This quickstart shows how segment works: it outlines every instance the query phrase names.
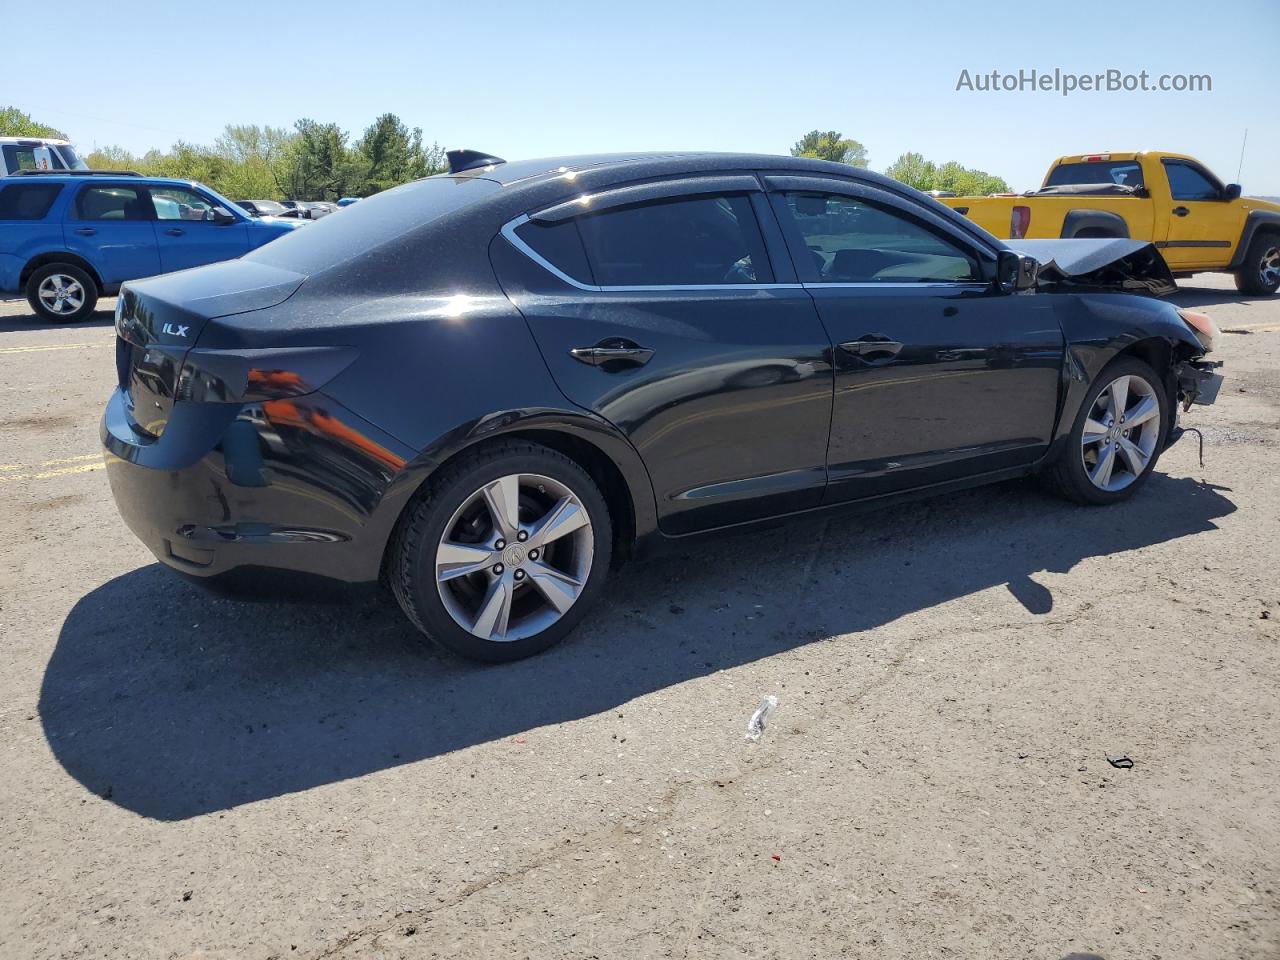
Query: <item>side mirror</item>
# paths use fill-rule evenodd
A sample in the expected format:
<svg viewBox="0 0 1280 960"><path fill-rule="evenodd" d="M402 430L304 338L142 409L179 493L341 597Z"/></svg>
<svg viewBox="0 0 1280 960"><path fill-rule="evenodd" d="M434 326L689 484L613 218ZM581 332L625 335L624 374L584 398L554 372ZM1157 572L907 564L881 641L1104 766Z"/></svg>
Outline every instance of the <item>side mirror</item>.
<svg viewBox="0 0 1280 960"><path fill-rule="evenodd" d="M1233 184L1225 185L1222 192L1222 199L1226 201L1236 200L1242 196L1242 188L1240 184Z"/></svg>
<svg viewBox="0 0 1280 960"><path fill-rule="evenodd" d="M998 254L997 267L997 284L1003 293L1012 293L1034 289L1038 281L1039 262L1033 258L1005 249Z"/></svg>
<svg viewBox="0 0 1280 960"><path fill-rule="evenodd" d="M212 209L213 217L213 222L218 225L230 225L239 221L232 213L222 206L217 206Z"/></svg>

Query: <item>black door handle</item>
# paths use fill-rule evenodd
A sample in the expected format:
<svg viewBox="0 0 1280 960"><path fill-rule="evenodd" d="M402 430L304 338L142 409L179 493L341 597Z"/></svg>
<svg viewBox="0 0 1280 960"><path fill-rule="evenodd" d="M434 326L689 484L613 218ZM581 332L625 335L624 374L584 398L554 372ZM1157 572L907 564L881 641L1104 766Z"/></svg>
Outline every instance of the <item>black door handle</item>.
<svg viewBox="0 0 1280 960"><path fill-rule="evenodd" d="M85 236L91 236L96 235L96 229L87 227L83 228L78 228L73 231L78 235Z"/></svg>
<svg viewBox="0 0 1280 960"><path fill-rule="evenodd" d="M621 338L612 338L601 341L592 347L572 348L569 352L574 359L592 366L605 366L612 363L621 366L639 366L648 362L654 354L654 350L640 346L632 341Z"/></svg>
<svg viewBox="0 0 1280 960"><path fill-rule="evenodd" d="M846 352L852 354L869 363L886 363L892 361L903 348L904 344L900 342L890 340L882 335L867 334L857 340L839 343L840 348Z"/></svg>
<svg viewBox="0 0 1280 960"><path fill-rule="evenodd" d="M1173 208L1172 212L1175 216L1184 217L1188 215L1191 211L1186 206L1180 206Z"/></svg>
<svg viewBox="0 0 1280 960"><path fill-rule="evenodd" d="M184 230L177 228L171 228L164 231L166 235L177 237L185 234Z"/></svg>

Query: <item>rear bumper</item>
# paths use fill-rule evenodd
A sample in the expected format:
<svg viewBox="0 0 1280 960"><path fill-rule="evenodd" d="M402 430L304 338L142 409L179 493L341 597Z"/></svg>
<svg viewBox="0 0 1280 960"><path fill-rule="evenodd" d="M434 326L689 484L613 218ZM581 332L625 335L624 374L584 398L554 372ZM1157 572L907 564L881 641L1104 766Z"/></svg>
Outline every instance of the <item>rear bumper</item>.
<svg viewBox="0 0 1280 960"><path fill-rule="evenodd" d="M321 394L242 407L216 404L177 404L160 439L140 436L129 423L122 393L117 389L106 406L101 425L109 482L123 521L162 563L196 577L216 577L244 568L269 568L361 584L378 578L384 547L404 503L417 485L404 467L412 453Z"/></svg>

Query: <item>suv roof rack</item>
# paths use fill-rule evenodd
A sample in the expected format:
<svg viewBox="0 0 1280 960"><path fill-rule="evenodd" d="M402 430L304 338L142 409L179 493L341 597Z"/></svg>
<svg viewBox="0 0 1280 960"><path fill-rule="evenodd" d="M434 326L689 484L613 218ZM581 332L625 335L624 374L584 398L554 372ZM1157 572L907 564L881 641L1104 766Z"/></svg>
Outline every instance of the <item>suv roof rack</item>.
<svg viewBox="0 0 1280 960"><path fill-rule="evenodd" d="M505 163L504 159L479 151L467 149L447 150L446 155L449 165L447 171L451 174L486 166Z"/></svg>
<svg viewBox="0 0 1280 960"><path fill-rule="evenodd" d="M134 171L116 170L38 170L32 169L15 171L9 176L39 176L43 175L52 176L120 176L141 177L140 173Z"/></svg>

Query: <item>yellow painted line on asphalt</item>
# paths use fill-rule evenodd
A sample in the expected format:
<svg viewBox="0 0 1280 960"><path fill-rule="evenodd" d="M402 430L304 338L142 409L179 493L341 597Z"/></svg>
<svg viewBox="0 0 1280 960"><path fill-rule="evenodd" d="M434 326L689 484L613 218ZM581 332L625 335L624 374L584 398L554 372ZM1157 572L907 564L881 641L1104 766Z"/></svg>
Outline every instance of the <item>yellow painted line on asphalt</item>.
<svg viewBox="0 0 1280 960"><path fill-rule="evenodd" d="M112 341L100 341L102 342L60 344L4 347L0 347L0 355L28 353L91 348L106 346L110 345Z"/></svg>
<svg viewBox="0 0 1280 960"><path fill-rule="evenodd" d="M95 471L105 467L102 453L94 453L44 460L35 465L13 464L0 464L0 482L9 482L48 479L61 476ZM55 469L39 470L38 467L52 467ZM34 471L32 472L14 472L16 471Z"/></svg>
<svg viewBox="0 0 1280 960"><path fill-rule="evenodd" d="M86 463L28 474L0 474L0 483L33 480L43 480L73 474L85 473L102 469L107 465L104 461Z"/></svg>

